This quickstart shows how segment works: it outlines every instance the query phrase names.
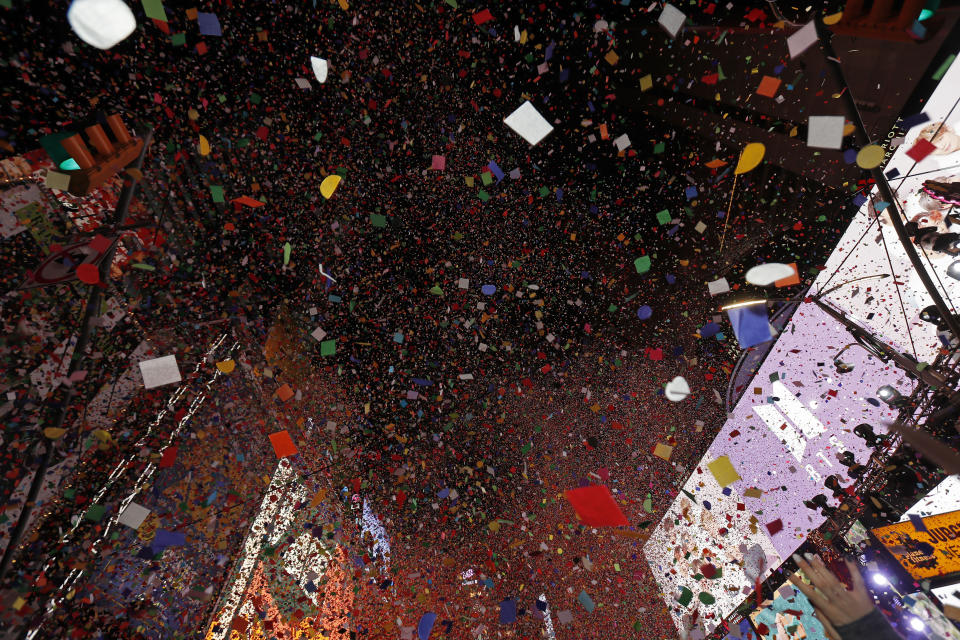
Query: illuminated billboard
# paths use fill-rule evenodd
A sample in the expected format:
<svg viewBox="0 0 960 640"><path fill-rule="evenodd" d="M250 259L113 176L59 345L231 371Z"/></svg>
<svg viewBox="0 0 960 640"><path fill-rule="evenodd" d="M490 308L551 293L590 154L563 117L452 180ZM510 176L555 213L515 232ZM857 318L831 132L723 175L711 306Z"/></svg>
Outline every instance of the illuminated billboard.
<svg viewBox="0 0 960 640"><path fill-rule="evenodd" d="M913 392L913 383L896 367L883 364L857 345L845 350L842 360L854 368L841 375L832 359L853 340L844 327L811 302L801 303L716 437L643 548L675 624L685 632L697 628L709 634L728 615L825 520L821 510L809 509L805 502L822 493L830 506L838 503L832 495L853 482L837 455L849 451L862 464L872 451L854 430L864 422L880 435L899 412L878 399L878 386L891 385L904 396ZM920 320L920 310L931 304L885 215L892 210L874 195L864 201L809 293L829 292L823 299L900 351L913 355L921 362L933 362L941 345L936 325ZM960 229L944 213L960 184L960 150L960 113L952 113L960 93L960 65L953 64L924 108L924 114L907 120L905 138L885 168L921 248L921 256L950 300L960 300L960 281L948 275ZM914 163L918 140L928 140L935 148L934 154ZM832 490L824 485L829 476L835 476Z"/></svg>
<svg viewBox="0 0 960 640"><path fill-rule="evenodd" d="M354 599L352 580L352 564L345 549L332 536L333 527L321 524L335 519L325 507L326 489L311 489L287 458L279 463L213 615L204 640L224 640L228 638L271 637L290 639L315 637L318 630L329 640L345 640L349 639L348 618Z"/></svg>
<svg viewBox="0 0 960 640"><path fill-rule="evenodd" d="M774 592L773 600L767 599L762 602L759 608L750 615L758 634L759 640L828 640L824 627L816 616L813 605L805 595L789 583L785 583Z"/></svg>
<svg viewBox="0 0 960 640"><path fill-rule="evenodd" d="M922 530L919 530L913 521L896 523L873 529L872 532L880 543L890 552L911 576L918 580L937 578L960 573L960 510L922 518Z"/></svg>
<svg viewBox="0 0 960 640"><path fill-rule="evenodd" d="M849 349L843 359L855 368L849 373L838 375L831 356L851 341L846 329L813 304L802 304L792 319L720 432L645 545L644 552L677 625L688 625L696 614L709 631L751 593L758 579L762 580L801 544L808 533L826 520L820 512L808 508L803 502L820 493L835 503L824 484L829 476L836 475L842 486L852 482L837 455L848 450L862 463L872 451L853 430L864 422L882 434L884 424L895 419L898 411L875 399L878 380L892 385L905 394L911 393L911 382L897 370L888 367L862 349ZM711 577L705 566L722 567L722 575ZM688 605L677 597L687 589L693 594Z"/></svg>

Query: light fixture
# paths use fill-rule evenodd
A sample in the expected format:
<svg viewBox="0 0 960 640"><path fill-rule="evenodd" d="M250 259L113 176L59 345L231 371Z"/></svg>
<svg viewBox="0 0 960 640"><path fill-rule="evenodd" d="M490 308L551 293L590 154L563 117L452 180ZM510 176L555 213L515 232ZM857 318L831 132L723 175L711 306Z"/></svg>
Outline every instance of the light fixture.
<svg viewBox="0 0 960 640"><path fill-rule="evenodd" d="M833 362L838 374L844 374L853 371L855 366L841 359L842 354L850 347L858 343L852 343L843 347L833 358Z"/></svg>
<svg viewBox="0 0 960 640"><path fill-rule="evenodd" d="M848 373L854 370L855 366L844 361L837 357L835 357L833 361L838 374L843 374Z"/></svg>
<svg viewBox="0 0 960 640"><path fill-rule="evenodd" d="M879 398L892 407L901 407L909 403L909 399L901 394L897 389L890 385L883 385L876 391Z"/></svg>
<svg viewBox="0 0 960 640"><path fill-rule="evenodd" d="M878 389L877 393L880 398L886 402L890 400L895 398L900 395L898 391L893 387L889 385L884 385Z"/></svg>
<svg viewBox="0 0 960 640"><path fill-rule="evenodd" d="M909 623L911 628L915 631L921 632L925 630L926 626L923 621L916 617L912 617Z"/></svg>
<svg viewBox="0 0 960 640"><path fill-rule="evenodd" d="M960 259L951 263L948 267L946 271L947 275L955 279L960 280Z"/></svg>
<svg viewBox="0 0 960 640"><path fill-rule="evenodd" d="M883 587L890 586L889 580L881 573L876 572L871 575L872 582L878 586Z"/></svg>
<svg viewBox="0 0 960 640"><path fill-rule="evenodd" d="M931 324L938 324L941 320L942 317L937 308L936 305L930 305L922 310L919 315L920 319Z"/></svg>

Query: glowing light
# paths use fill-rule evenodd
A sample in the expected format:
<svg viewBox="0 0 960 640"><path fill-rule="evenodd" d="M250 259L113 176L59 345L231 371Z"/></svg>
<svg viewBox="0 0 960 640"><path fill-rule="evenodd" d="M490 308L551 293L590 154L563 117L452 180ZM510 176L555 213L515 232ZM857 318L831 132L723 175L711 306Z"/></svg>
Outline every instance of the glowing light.
<svg viewBox="0 0 960 640"><path fill-rule="evenodd" d="M730 309L742 307L752 305L764 303L767 301L765 299L749 301L730 305L721 308L721 311L725 311Z"/></svg>
<svg viewBox="0 0 960 640"><path fill-rule="evenodd" d="M59 168L66 170L78 170L81 168L77 162L73 158L69 158L60 163Z"/></svg>
<svg viewBox="0 0 960 640"><path fill-rule="evenodd" d="M873 573L871 577L872 581L877 585L883 587L891 585L889 581L883 574L877 573Z"/></svg>
<svg viewBox="0 0 960 640"><path fill-rule="evenodd" d="M910 618L910 625L912 629L919 632L925 630L926 626L923 621L916 617Z"/></svg>

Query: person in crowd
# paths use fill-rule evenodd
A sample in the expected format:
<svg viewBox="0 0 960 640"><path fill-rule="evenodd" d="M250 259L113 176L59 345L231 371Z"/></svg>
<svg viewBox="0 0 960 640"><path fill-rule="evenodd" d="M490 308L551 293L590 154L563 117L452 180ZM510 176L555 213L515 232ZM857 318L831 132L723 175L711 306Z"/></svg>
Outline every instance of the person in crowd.
<svg viewBox="0 0 960 640"><path fill-rule="evenodd" d="M852 588L850 588L828 569L819 556L806 553L804 558L796 554L792 557L811 583L806 583L796 575L790 577L790 582L808 598L815 608L815 614L822 624L828 636L833 640L903 640L875 605L857 565L850 560L844 560L851 576Z"/></svg>

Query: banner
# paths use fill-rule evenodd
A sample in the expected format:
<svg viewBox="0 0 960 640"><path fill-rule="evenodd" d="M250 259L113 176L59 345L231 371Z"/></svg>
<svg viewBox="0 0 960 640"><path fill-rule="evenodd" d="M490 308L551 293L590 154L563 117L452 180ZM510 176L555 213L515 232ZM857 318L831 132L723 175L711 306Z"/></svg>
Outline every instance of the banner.
<svg viewBox="0 0 960 640"><path fill-rule="evenodd" d="M913 521L901 522L873 529L872 532L877 539L898 561L911 576L918 580L943 577L960 572L960 511L954 511L949 513L922 518L923 530L919 530Z"/></svg>

